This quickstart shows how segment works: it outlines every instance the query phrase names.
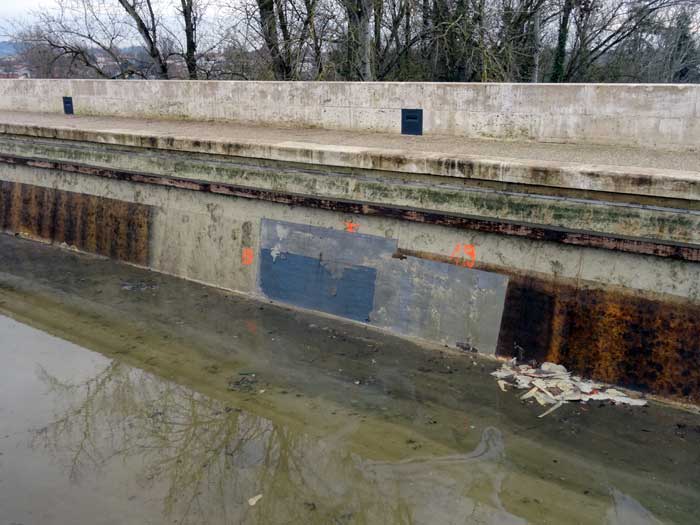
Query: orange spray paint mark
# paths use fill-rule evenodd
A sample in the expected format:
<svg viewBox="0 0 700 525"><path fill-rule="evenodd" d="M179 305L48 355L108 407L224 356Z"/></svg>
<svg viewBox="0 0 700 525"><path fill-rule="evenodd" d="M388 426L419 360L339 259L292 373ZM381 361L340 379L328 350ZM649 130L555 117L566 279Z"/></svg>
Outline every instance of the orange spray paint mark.
<svg viewBox="0 0 700 525"><path fill-rule="evenodd" d="M254 334L256 334L257 330L257 325L255 321L253 320L245 320L244 322L245 326L249 333Z"/></svg>
<svg viewBox="0 0 700 525"><path fill-rule="evenodd" d="M352 233L356 233L357 232L359 228L359 224L351 221L344 221L345 227L345 231Z"/></svg>
<svg viewBox="0 0 700 525"><path fill-rule="evenodd" d="M458 243L455 246L450 258L455 265L459 265L464 267L473 268L476 260L476 254L474 245Z"/></svg>
<svg viewBox="0 0 700 525"><path fill-rule="evenodd" d="M246 247L242 249L241 259L241 263L244 265L250 265L253 263L254 257L254 253L252 248Z"/></svg>

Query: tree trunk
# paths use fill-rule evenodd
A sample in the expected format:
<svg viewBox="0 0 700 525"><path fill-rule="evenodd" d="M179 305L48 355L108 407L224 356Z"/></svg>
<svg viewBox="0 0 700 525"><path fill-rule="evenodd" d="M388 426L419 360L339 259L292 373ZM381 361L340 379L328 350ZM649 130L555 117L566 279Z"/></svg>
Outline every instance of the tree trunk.
<svg viewBox="0 0 700 525"><path fill-rule="evenodd" d="M146 0L146 6L148 10L150 22L150 27L137 10L135 2L130 4L128 0L119 0L119 2L135 23L148 53L156 67L156 74L158 78L167 79L169 78L168 66L167 61L162 55L158 47L157 34L158 30L155 15L152 6L151 0Z"/></svg>
<svg viewBox="0 0 700 525"><path fill-rule="evenodd" d="M281 53L283 63L285 66L285 79L289 80L295 78L295 74L291 54L292 40L283 3L281 0L275 0L275 6L277 11L277 15L279 23L279 27L282 38L280 53ZM303 46L303 40L299 40L299 46Z"/></svg>
<svg viewBox="0 0 700 525"><path fill-rule="evenodd" d="M373 0L374 20L373 51L372 49L374 68L375 66L375 71L379 71L381 64L381 34L383 15L384 0Z"/></svg>
<svg viewBox="0 0 700 525"><path fill-rule="evenodd" d="M424 60L428 60L431 55L431 43L432 37L431 30L432 16L430 4L430 0L422 0L422 28L420 40L421 44L421 54Z"/></svg>
<svg viewBox="0 0 700 525"><path fill-rule="evenodd" d="M432 31L431 40L431 45L432 49L431 56L431 81L449 81L448 73L449 65L445 56L447 52L445 44L446 36L444 33L446 32L446 9L444 0L433 0L431 15L431 27Z"/></svg>
<svg viewBox="0 0 700 525"><path fill-rule="evenodd" d="M323 62L322 41L317 32L316 25L316 8L317 0L304 0L309 26L309 36L313 47L314 57L314 79L319 79L323 72Z"/></svg>
<svg viewBox="0 0 700 525"><path fill-rule="evenodd" d="M196 54L197 46L197 40L196 36L197 26L196 16L193 9L193 0L181 0L182 10L182 15L184 20L186 41L185 60L189 79L194 80L198 79Z"/></svg>
<svg viewBox="0 0 700 525"><path fill-rule="evenodd" d="M349 80L356 80L367 81L372 80L371 59L371 41L370 20L372 12L372 0L344 0L348 17L347 40L347 76Z"/></svg>
<svg viewBox="0 0 700 525"><path fill-rule="evenodd" d="M266 46L271 56L274 76L278 80L288 80L290 75L289 68L281 54L278 41L277 28L274 0L257 0L260 18L260 24Z"/></svg>
<svg viewBox="0 0 700 525"><path fill-rule="evenodd" d="M411 31L412 18L411 3L407 0L403 0L405 8L404 29L404 40L403 47L406 51L402 55L400 59L400 70L404 72L401 79L405 80L410 79L410 72L409 68L412 59L410 53L412 44ZM397 51L398 53L398 46Z"/></svg>
<svg viewBox="0 0 700 525"><path fill-rule="evenodd" d="M575 0L565 0L562 12L560 23L556 48L552 67L551 78L551 82L562 82L564 78L565 72L566 47L568 38L569 24L571 13L573 9Z"/></svg>
<svg viewBox="0 0 700 525"><path fill-rule="evenodd" d="M479 81L483 82L487 82L489 78L489 61L486 46L486 27L484 7L484 1L480 0L478 3L478 10L475 23L477 34L479 54L478 55Z"/></svg>
<svg viewBox="0 0 700 525"><path fill-rule="evenodd" d="M532 30L533 32L532 40L533 50L533 61L531 82L536 83L539 81L540 67L541 43L541 14L539 6L534 13L533 26Z"/></svg>

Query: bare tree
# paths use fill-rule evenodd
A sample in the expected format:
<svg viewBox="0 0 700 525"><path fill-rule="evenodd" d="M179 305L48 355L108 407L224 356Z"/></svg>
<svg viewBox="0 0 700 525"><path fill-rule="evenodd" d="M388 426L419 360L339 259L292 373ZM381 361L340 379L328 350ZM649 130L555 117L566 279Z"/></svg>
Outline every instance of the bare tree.
<svg viewBox="0 0 700 525"><path fill-rule="evenodd" d="M168 71L167 55L163 52L159 46L159 40L161 23L154 10L152 0L117 0L133 21L142 40L144 46L156 69L156 77L165 79L169 78Z"/></svg>
<svg viewBox="0 0 700 525"><path fill-rule="evenodd" d="M197 64L197 32L200 15L197 8L200 7L194 0L181 0L181 10L179 11L184 23L184 28L186 44L184 58L188 73L188 77L193 80L198 79Z"/></svg>
<svg viewBox="0 0 700 525"><path fill-rule="evenodd" d="M345 76L350 80L372 80L371 57L371 39L370 22L373 12L372 0L342 0L347 18L347 29L345 37L346 55Z"/></svg>
<svg viewBox="0 0 700 525"><path fill-rule="evenodd" d="M10 32L13 39L27 47L49 48L52 61L68 58L71 62L69 70L72 75L118 78L138 77L166 79L181 76L177 66L184 66L186 78L197 79L200 71L199 61L224 41L220 27L209 27L208 46L200 53L200 28L207 5L204 0L159 1L155 0L55 0L48 9L34 12L35 21L30 25L16 23Z"/></svg>
<svg viewBox="0 0 700 525"><path fill-rule="evenodd" d="M280 80L328 79L363 80L498 81L525 82L620 81L697 82L700 75L698 63L700 0L54 0L53 8L36 13L34 24L16 27L12 34L38 74L52 76L87 76L107 78L272 78Z"/></svg>
<svg viewBox="0 0 700 525"><path fill-rule="evenodd" d="M280 2L276 0L256 0L259 13L259 20L262 34L266 45L270 54L275 75L278 80L289 80L292 76L292 70L288 54L282 51L279 41L277 19L280 18L280 28L282 32L283 38L289 38L289 30L286 24L286 19L283 11L280 7ZM289 49L289 44L288 40L283 40L283 45L285 49Z"/></svg>
<svg viewBox="0 0 700 525"><path fill-rule="evenodd" d="M29 27L21 25L15 28L13 38L22 45L26 53L29 48L44 49L46 53L47 65L49 70L60 60L67 59L69 64L67 69L69 73L88 72L88 76L95 76L105 78L126 78L130 76L144 76L140 65L131 60L124 51L131 37L122 12L111 3L104 0L56 0L52 8L35 12L36 22Z"/></svg>

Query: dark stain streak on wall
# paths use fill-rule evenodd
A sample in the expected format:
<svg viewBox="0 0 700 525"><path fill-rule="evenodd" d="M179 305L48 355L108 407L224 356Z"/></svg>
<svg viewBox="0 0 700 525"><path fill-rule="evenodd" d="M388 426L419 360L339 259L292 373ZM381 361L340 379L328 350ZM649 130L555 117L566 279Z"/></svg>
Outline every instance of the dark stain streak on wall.
<svg viewBox="0 0 700 525"><path fill-rule="evenodd" d="M14 233L59 244L63 243L81 250L145 266L149 261L149 239L152 211L151 206L19 183L0 181L0 229L5 232Z"/></svg>

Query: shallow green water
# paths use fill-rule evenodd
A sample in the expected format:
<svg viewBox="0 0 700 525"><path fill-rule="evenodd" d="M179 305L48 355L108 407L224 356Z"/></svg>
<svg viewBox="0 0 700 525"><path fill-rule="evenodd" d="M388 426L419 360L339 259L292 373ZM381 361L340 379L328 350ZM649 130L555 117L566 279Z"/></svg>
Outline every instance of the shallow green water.
<svg viewBox="0 0 700 525"><path fill-rule="evenodd" d="M520 402L512 392L502 393L488 374L496 364L417 345L360 327L243 299L177 279L0 235L0 378L0 524L247 523L427 523L592 523L695 523L700 494L700 416L654 404L643 409L569 405L540 420L541 407Z"/></svg>

